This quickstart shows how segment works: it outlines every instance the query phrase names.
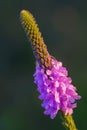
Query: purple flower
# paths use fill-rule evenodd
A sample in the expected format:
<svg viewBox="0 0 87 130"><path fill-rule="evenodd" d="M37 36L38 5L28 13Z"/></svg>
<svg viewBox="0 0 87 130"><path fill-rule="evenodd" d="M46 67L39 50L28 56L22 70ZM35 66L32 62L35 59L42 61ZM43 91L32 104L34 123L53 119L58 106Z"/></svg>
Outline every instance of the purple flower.
<svg viewBox="0 0 87 130"><path fill-rule="evenodd" d="M25 10L22 10L20 16L21 22L29 39L31 42L32 49L37 62L36 69L36 71L34 75L35 80L34 81L37 85L38 86L37 89L40 94L39 99L43 101L41 106L45 108L44 114L49 115L52 119L55 117L59 110L61 110L64 114L65 115L71 115L73 112L73 108L77 107L76 100L78 100L81 98L76 91L76 87L72 85L72 81L71 78L68 77L68 73L65 67L63 67L61 62L57 61L57 60L52 58L52 57L47 50L47 48L45 44L42 36L40 32L37 24L31 13ZM72 124L70 121L69 125L71 125L70 127L74 126L70 124ZM68 117L67 118L68 120Z"/></svg>
<svg viewBox="0 0 87 130"><path fill-rule="evenodd" d="M62 66L62 63L54 59L51 59L52 68L50 69L46 68L42 65L37 64L36 67L36 71L34 75L34 79L35 85L36 83L38 87L37 90L40 94L39 99L43 101L41 106L45 109L44 114L49 115L50 115L51 119L55 118L55 117L59 110L61 110L65 115L69 114L70 116L73 112L73 108L77 107L77 105L75 101L80 99L81 98L76 91L76 87L72 85L72 81L70 77L68 77L68 73L65 67Z"/></svg>

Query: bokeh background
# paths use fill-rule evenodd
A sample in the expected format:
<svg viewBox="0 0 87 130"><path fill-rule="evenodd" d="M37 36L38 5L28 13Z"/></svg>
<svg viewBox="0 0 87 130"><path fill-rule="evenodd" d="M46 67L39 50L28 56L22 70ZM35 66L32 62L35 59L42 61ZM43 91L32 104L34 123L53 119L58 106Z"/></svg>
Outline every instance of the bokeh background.
<svg viewBox="0 0 87 130"><path fill-rule="evenodd" d="M59 129L62 130L66 129L62 126L62 122L59 113L57 117L53 120L43 114L43 108L41 108L41 101L38 100L38 94L36 90L36 86L33 82L33 74L35 71L35 61L30 44L27 39L24 31L21 26L19 16L21 10L24 9L30 10L35 17L42 33L45 42L48 47L49 52L59 60L63 62L63 65L67 67L69 72L69 76L71 76L73 80L73 84L77 87L78 93L83 97L81 101L78 101L78 107L74 111L73 117L74 117L78 130L82 130L87 129L87 1L83 0L6 0L0 0L0 130L55 130Z"/></svg>

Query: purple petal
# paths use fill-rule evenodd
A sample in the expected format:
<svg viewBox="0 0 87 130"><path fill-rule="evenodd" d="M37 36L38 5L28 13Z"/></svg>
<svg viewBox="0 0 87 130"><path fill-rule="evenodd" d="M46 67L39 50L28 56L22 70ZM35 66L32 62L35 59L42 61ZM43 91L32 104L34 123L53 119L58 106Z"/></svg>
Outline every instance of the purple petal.
<svg viewBox="0 0 87 130"><path fill-rule="evenodd" d="M73 112L73 108L77 107L77 103L75 103L77 99L78 100L82 98L81 97L76 91L76 87L72 85L72 79L70 77L66 77L68 76L68 72L65 67L63 67L61 62L57 61L58 60L51 59L52 61L52 68L50 70L46 68L43 67L45 66L39 66L39 64L37 64L36 69L36 71L34 75L34 81L36 85L37 83L37 90L40 94L38 98L43 101L41 106L45 108L44 114L49 115L51 119L55 118L55 117L59 110L63 111L66 114L70 114L70 116Z"/></svg>

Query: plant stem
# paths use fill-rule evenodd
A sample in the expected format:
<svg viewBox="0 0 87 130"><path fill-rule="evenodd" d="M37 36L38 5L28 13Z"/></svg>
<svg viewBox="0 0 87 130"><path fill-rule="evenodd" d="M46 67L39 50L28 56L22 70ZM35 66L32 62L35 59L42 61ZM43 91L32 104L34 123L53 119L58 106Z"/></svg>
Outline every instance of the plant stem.
<svg viewBox="0 0 87 130"><path fill-rule="evenodd" d="M76 127L75 123L73 119L72 115L65 115L65 114L61 112L61 117L63 120L63 125L65 126L66 130L78 130Z"/></svg>

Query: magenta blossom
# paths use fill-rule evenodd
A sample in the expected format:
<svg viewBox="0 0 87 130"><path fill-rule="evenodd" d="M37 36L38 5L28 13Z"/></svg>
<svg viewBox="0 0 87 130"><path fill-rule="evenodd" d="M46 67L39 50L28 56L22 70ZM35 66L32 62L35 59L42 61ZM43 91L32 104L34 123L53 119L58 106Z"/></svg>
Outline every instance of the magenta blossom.
<svg viewBox="0 0 87 130"><path fill-rule="evenodd" d="M65 67L63 67L61 62L57 61L57 60L52 58L52 57L49 53L45 44L42 36L40 32L37 24L31 13L25 10L22 10L20 16L21 22L29 39L30 40L34 55L36 59L37 64L36 67L36 71L34 75L34 81L37 85L37 89L40 94L39 99L40 99L44 102L42 102L42 106L45 109L44 114L49 115L52 119L55 117L59 110L61 110L63 113L64 119L66 119L65 124L65 126L70 128L70 130L74 130L76 129L73 121L71 116L70 116L73 112L73 108L77 107L76 100L78 100L81 98L76 91L76 87L72 85L72 81L71 78L68 77L68 73ZM68 121L68 126L67 124Z"/></svg>
<svg viewBox="0 0 87 130"><path fill-rule="evenodd" d="M37 89L40 94L39 99L43 101L41 106L45 108L44 114L49 115L50 115L51 119L55 118L55 117L59 110L61 110L65 115L69 114L70 116L73 112L73 107L74 109L77 105L75 101L80 99L81 98L76 91L76 87L72 85L72 81L70 77L68 77L68 73L65 67L62 66L62 63L54 59L51 59L52 64L52 68L51 69L47 69L42 65L41 67L38 63L36 66L36 71L34 75L35 83L35 85L36 83L38 87Z"/></svg>

